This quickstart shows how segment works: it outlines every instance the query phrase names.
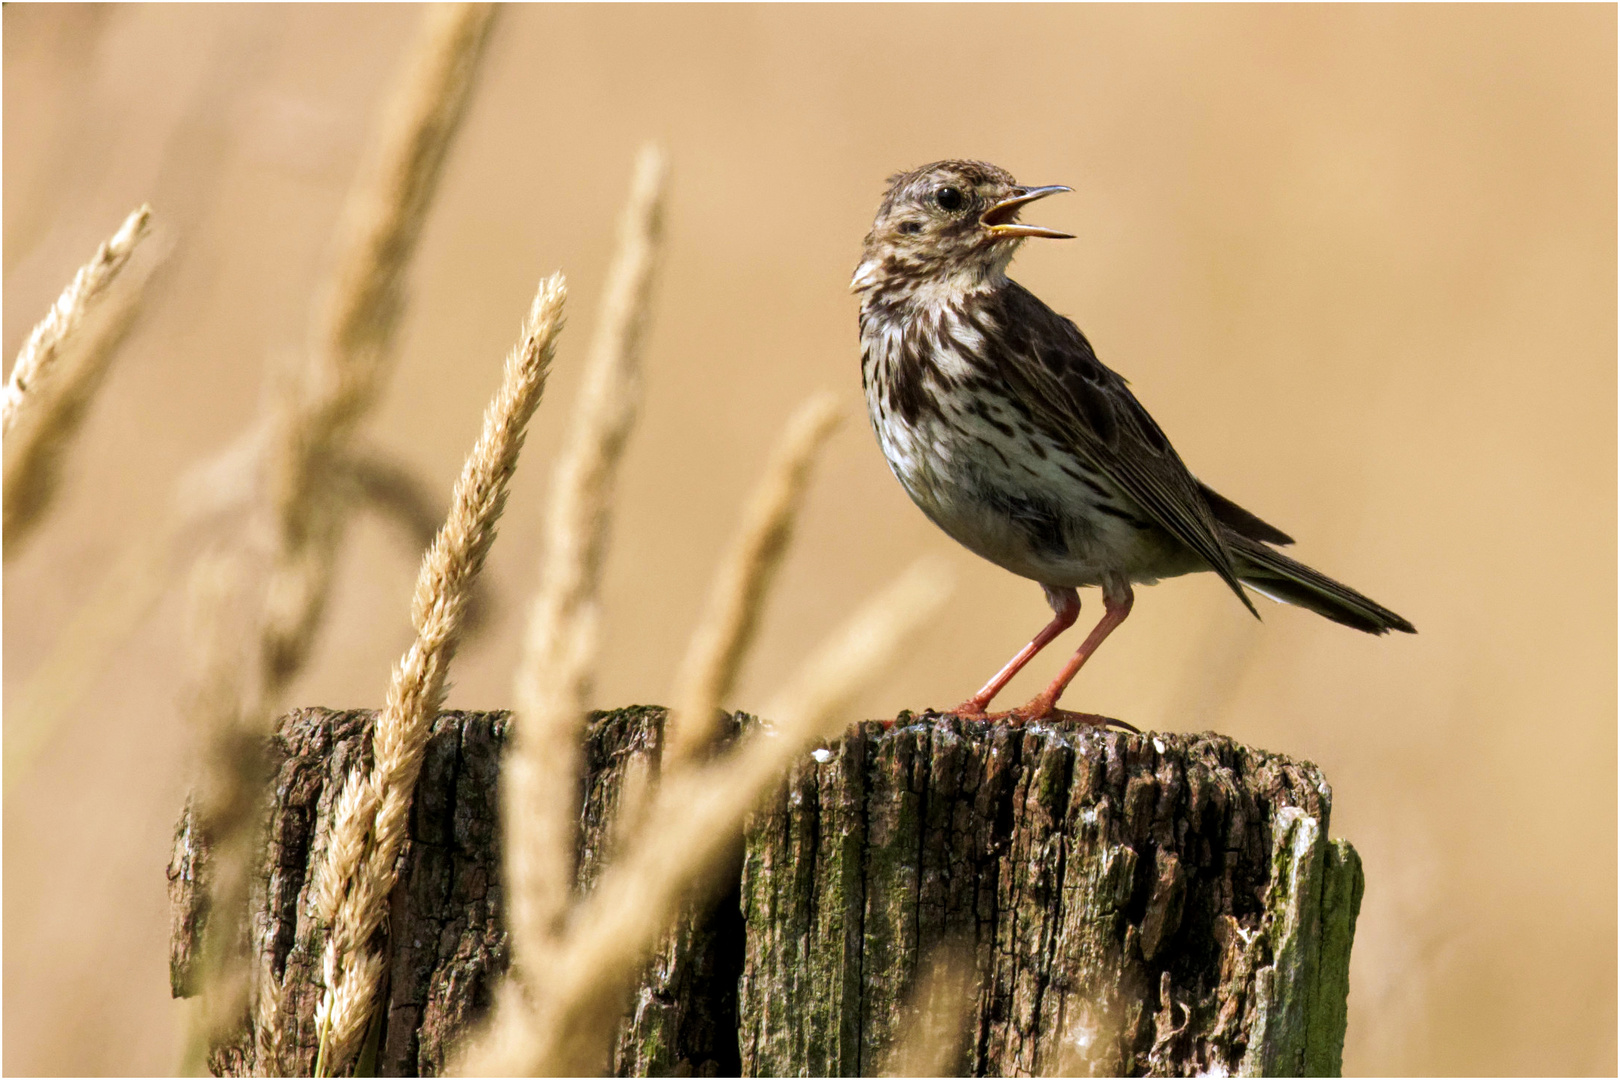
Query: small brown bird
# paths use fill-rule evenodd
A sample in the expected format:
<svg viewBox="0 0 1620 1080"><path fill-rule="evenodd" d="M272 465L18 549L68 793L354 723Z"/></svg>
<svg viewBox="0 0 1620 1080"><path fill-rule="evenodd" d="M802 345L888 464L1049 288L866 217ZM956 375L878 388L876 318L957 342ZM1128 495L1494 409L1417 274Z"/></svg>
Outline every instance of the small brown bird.
<svg viewBox="0 0 1620 1080"><path fill-rule="evenodd" d="M1056 617L955 713L982 719L991 700L1033 656L1076 621L1080 609L1077 587L1101 586L1105 614L1053 682L1030 702L1002 716L1025 721L1053 716L1096 724L1104 718L1055 710L1056 702L1080 668L1131 610L1134 586L1196 571L1215 571L1258 617L1243 587L1370 633L1415 632L1410 622L1354 590L1272 549L1293 539L1197 480L1120 376L1099 361L1079 328L1005 275L1008 264L1025 237L1073 238L1017 220L1024 206L1070 187L1018 185L1007 171L979 161L941 161L891 178L850 287L861 295L862 379L873 427L892 470L915 503L951 537L999 566L1040 583Z"/></svg>

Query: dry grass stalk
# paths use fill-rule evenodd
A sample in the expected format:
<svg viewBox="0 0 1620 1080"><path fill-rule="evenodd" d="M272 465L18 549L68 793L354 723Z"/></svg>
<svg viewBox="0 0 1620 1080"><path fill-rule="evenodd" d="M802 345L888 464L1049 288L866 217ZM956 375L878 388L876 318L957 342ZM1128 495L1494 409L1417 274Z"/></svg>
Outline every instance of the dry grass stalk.
<svg viewBox="0 0 1620 1080"><path fill-rule="evenodd" d="M967 1025L978 995L978 982L970 954L959 946L946 944L935 949L908 1000L906 1013L909 1018L899 1032L889 1053L885 1076L958 1076Z"/></svg>
<svg viewBox="0 0 1620 1080"><path fill-rule="evenodd" d="M712 741L718 709L732 690L740 667L756 632L764 600L790 542L793 524L804 496L815 454L840 419L835 397L823 392L804 404L790 421L745 512L742 526L724 559L676 679L673 711L666 729L665 764L670 767L699 757Z"/></svg>
<svg viewBox="0 0 1620 1080"><path fill-rule="evenodd" d="M320 417L316 434L331 437L352 426L376 399L403 303L404 277L442 174L442 165L466 110L494 14L492 4L434 4L424 9L423 22L398 89L390 98L367 176L352 191L340 222L336 264L312 324L311 344L314 354L304 407Z"/></svg>
<svg viewBox="0 0 1620 1080"><path fill-rule="evenodd" d="M323 612L347 506L339 493L327 489L335 466L357 423L378 399L403 305L404 279L454 135L465 112L494 11L490 4L430 6L400 86L391 98L371 165L352 191L339 225L334 269L315 310L305 371L273 414L268 459L268 497L273 551L259 659L265 695L273 698L303 666Z"/></svg>
<svg viewBox="0 0 1620 1080"><path fill-rule="evenodd" d="M23 348L6 389L6 430L4 439L3 518L4 553L8 560L22 549L22 542L42 520L56 492L61 461L77 433L117 351L139 315L148 285L168 253L147 243L138 254L134 247L146 235L150 212L142 206L80 272Z"/></svg>
<svg viewBox="0 0 1620 1080"><path fill-rule="evenodd" d="M340 1069L357 1049L375 996L383 959L370 948L372 936L383 919L431 724L442 702L448 668L456 649L467 598L493 541L530 417L540 401L561 326L565 288L560 274L543 282L525 323L522 341L507 358L503 385L486 412L483 429L456 484L450 514L422 565L411 609L418 637L397 666L373 734L372 764L367 772L352 774L340 799L337 823L319 877L318 906L330 921L330 935L324 959L326 986L315 1017L323 1035L318 1076Z"/></svg>
<svg viewBox="0 0 1620 1080"><path fill-rule="evenodd" d="M347 508L340 487L332 482L355 426L379 395L402 305L403 282L451 141L465 110L492 16L489 5L440 6L429 8L399 89L392 96L372 162L354 189L339 226L335 267L312 324L306 369L269 414L267 430L259 439L266 483L242 561L248 569L237 601L253 614L254 625L236 639L250 655L239 656L227 684L196 698L191 711L203 736L201 789L221 796L199 799L198 829L217 843L216 865L223 881L245 876L245 865L224 870L229 861L252 857L252 820L232 813L216 818L213 809L251 801L257 795L256 755L279 697L308 656L324 607ZM203 949L203 996L230 997L218 989L243 981L223 966L237 961L221 943L237 936L245 913L238 895L211 895L211 918ZM198 1016L215 1018L193 1026L186 1055L187 1068L198 1068L227 1005L207 1005Z"/></svg>
<svg viewBox="0 0 1620 1080"><path fill-rule="evenodd" d="M4 785L8 792L29 771L60 722L105 667L106 657L143 622L170 588L176 575L213 533L234 524L250 503L252 460L234 454L212 463L207 476L195 484L197 499L185 500L174 516L131 544L102 578L93 596L80 607L41 663L26 677L7 715L8 736L5 743ZM378 450L355 447L336 478L359 513L372 512L396 529L416 561L431 543L444 517L444 507L416 474ZM478 578L464 616L463 641L470 641L486 625L493 602L484 579Z"/></svg>
<svg viewBox="0 0 1620 1080"><path fill-rule="evenodd" d="M150 206L142 205L128 216L110 240L102 244L90 262L81 268L42 321L36 325L18 354L0 402L0 430L9 436L14 423L33 404L41 379L48 379L63 348L100 296L119 273L147 232L151 214Z"/></svg>
<svg viewBox="0 0 1620 1080"><path fill-rule="evenodd" d="M528 987L534 1013L525 1017L508 994L493 1029L462 1064L469 1073L493 1075L594 1075L606 1070L611 1042L633 983L657 942L675 921L683 903L707 887L724 856L740 835L746 817L810 743L840 735L856 693L891 661L906 640L942 607L950 588L947 574L936 566L922 562L869 603L814 656L766 713L777 721L773 730L756 730L724 758L667 776L645 819L646 824L571 917L543 985Z"/></svg>
<svg viewBox="0 0 1620 1080"><path fill-rule="evenodd" d="M399 86L389 99L377 143L351 193L338 226L333 269L315 305L304 368L291 378L271 412L268 427L225 453L216 472L222 481L239 485L243 459L267 471L261 528L271 550L260 646L260 685L250 695L272 700L303 665L322 611L349 493L333 480L344 476L344 452L356 426L380 394L403 304L404 281L453 137L464 114L493 15L490 4L429 6Z"/></svg>
<svg viewBox="0 0 1620 1080"><path fill-rule="evenodd" d="M629 200L621 221L619 241L569 434L554 475L539 592L532 607L515 684L516 723L503 775L502 810L506 840L509 907L507 913L514 968L520 980L534 981L568 903L573 866L578 746L596 645L598 585L607 548L612 490L618 464L636 415L639 398L639 355L662 228L665 161L657 148L648 145L638 156Z"/></svg>
<svg viewBox="0 0 1620 1080"><path fill-rule="evenodd" d="M254 1059L258 1074L268 1076L280 1076L285 1053L287 1032L283 1013L284 989L276 977L273 968L273 955L269 949L261 954L256 977L255 1010L252 1024L255 1038Z"/></svg>
<svg viewBox="0 0 1620 1080"><path fill-rule="evenodd" d="M192 1012L180 1072L194 1076L204 1071L208 1049L238 1025L248 992L245 919L253 854L256 847L255 808L264 765L261 740L243 719L239 679L240 656L237 649L247 608L241 601L250 589L251 566L240 552L215 551L199 559L190 580L188 641L196 672L184 705L191 716L208 718L202 749L204 761L193 797L198 841L209 852L209 914L199 948L200 1000Z"/></svg>

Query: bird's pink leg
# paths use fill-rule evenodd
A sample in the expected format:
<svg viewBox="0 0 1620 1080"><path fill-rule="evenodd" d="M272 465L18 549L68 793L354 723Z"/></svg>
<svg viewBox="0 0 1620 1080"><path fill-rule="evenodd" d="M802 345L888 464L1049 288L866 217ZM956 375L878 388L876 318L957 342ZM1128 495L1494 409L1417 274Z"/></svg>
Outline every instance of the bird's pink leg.
<svg viewBox="0 0 1620 1080"><path fill-rule="evenodd" d="M1064 589L1043 586L1048 601L1055 613L1054 618L995 675L977 694L951 711L956 715L971 718L983 718L988 704L1005 686L1037 653L1076 622L1081 607L1077 592L1073 587Z"/></svg>
<svg viewBox="0 0 1620 1080"><path fill-rule="evenodd" d="M1056 710L1056 702L1084 664L1113 630L1125 620L1132 608L1134 595L1128 583L1105 585L1104 592L1105 614L1052 683L1032 700L1007 714L1009 719L1024 722L1045 719L1059 713L1062 719L1091 724L1120 723L1100 716Z"/></svg>

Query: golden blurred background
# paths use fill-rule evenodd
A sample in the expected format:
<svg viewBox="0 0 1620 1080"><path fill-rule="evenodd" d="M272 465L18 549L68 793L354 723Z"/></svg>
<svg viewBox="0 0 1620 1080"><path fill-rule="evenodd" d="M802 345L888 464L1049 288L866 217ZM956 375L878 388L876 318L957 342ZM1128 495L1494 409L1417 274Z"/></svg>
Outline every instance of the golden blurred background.
<svg viewBox="0 0 1620 1080"><path fill-rule="evenodd" d="M1123 372L1201 478L1299 537L1298 555L1412 618L1420 636L1377 639L1271 604L1256 623L1210 574L1139 591L1136 612L1071 689L1067 703L1169 730L1208 729L1321 763L1336 788L1333 828L1362 852L1368 881L1354 956L1347 1073L1605 1074L1616 1070L1616 14L1613 6L625 7L528 6L503 12L415 264L397 371L368 432L448 493L539 277L560 267L572 283L571 320L487 570L499 607L454 668L451 707L507 706L525 599L534 588L543 499L638 145L656 138L674 166L667 252L647 354L645 416L629 448L607 578L601 706L663 700L719 551L783 419L812 390L835 390L850 413L827 453L736 707L758 708L824 632L920 553L942 553L960 572L954 606L862 708L872 716L963 699L1049 617L1039 589L959 550L921 516L888 473L861 411L851 268L888 174L942 157L983 157L1034 183L1072 184L1039 218L1080 238L1025 249L1014 275L1084 328L1106 362ZM52 517L4 569L4 697L9 708L122 554L163 520L177 477L253 424L272 363L300 345L338 212L420 13L393 6L5 6L4 11L4 348L10 357L76 268L142 200L176 243L165 278L95 403ZM165 861L188 774L188 733L178 717L184 602L177 587L97 671L29 769L7 786L4 811L4 1068L7 1073L156 1073L174 1068L183 1008L167 995ZM316 660L293 694L298 704L377 705L403 646L415 557L373 518L353 527ZM1059 666L1058 647L1007 692L1022 701Z"/></svg>

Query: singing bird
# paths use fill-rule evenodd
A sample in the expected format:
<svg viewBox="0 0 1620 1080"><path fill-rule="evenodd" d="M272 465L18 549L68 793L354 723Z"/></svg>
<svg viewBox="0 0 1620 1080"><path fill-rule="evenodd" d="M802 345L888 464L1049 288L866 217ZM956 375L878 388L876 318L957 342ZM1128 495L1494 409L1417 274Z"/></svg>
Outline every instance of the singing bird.
<svg viewBox="0 0 1620 1080"><path fill-rule="evenodd" d="M1072 239L1065 233L1020 222L1025 206L1070 187L1019 185L1007 171L981 161L940 161L891 178L850 285L861 297L862 378L872 426L893 473L919 508L952 538L993 563L1042 585L1054 619L954 713L983 719L993 698L1034 655L1076 622L1080 608L1078 587L1101 587L1105 614L1049 686L1026 704L1001 716L1020 722L1051 717L1100 724L1105 718L1056 710L1056 702L1087 659L1132 610L1133 586L1198 571L1214 571L1258 617L1244 587L1369 633L1416 632L1410 622L1362 594L1274 550L1293 539L1196 479L1119 374L1101 364L1081 330L1006 275L1008 265L1025 238Z"/></svg>

